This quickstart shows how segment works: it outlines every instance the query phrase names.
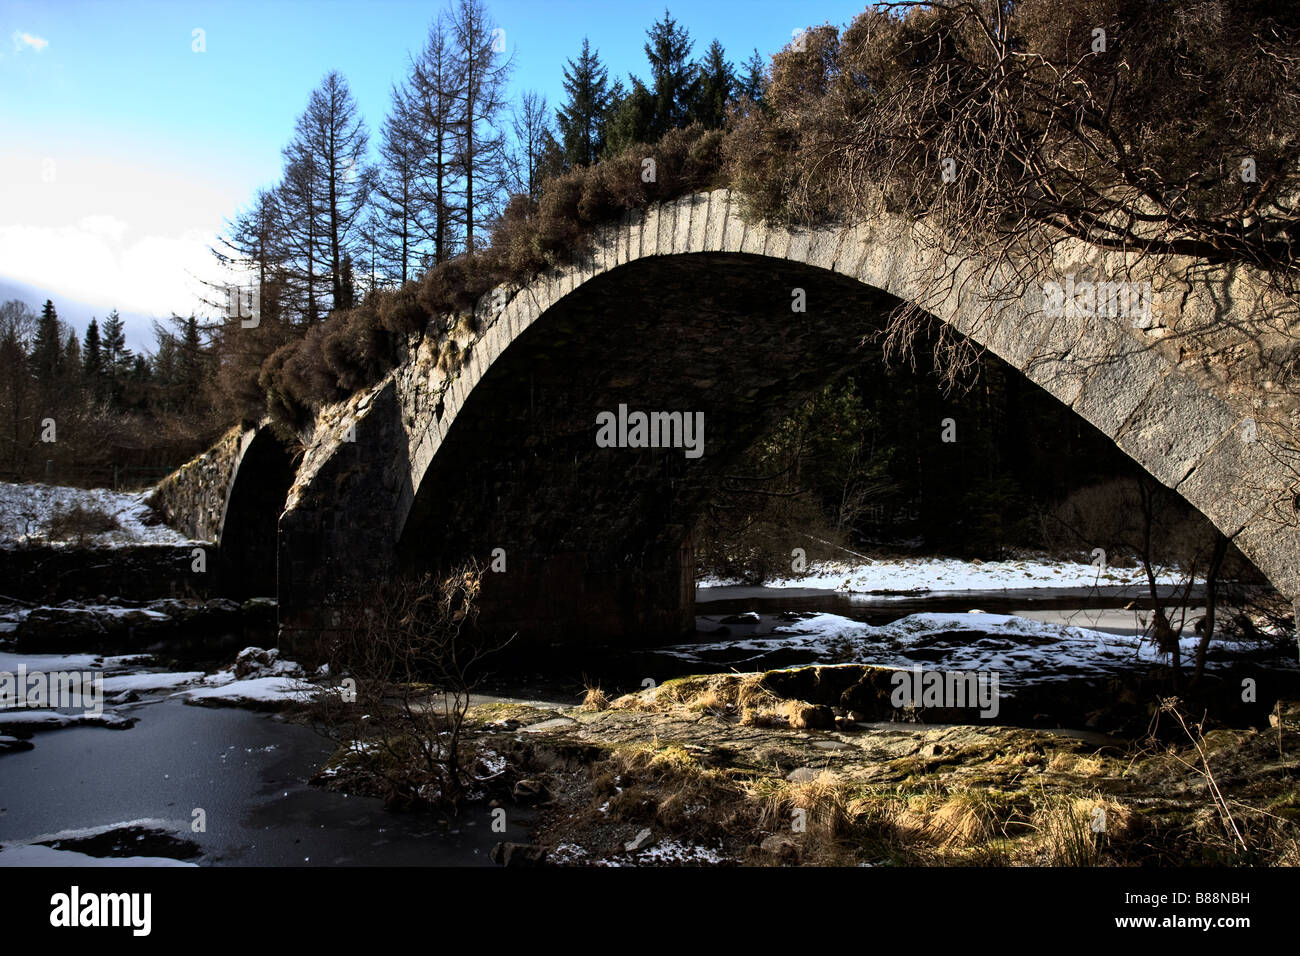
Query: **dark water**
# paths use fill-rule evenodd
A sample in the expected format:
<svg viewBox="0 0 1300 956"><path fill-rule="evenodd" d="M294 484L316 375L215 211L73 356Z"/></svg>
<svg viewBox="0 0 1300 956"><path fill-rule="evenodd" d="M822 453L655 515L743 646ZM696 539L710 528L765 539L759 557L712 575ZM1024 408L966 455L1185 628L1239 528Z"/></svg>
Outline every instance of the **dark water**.
<svg viewBox="0 0 1300 956"><path fill-rule="evenodd" d="M736 586L697 589L697 613L706 621L752 610L774 614L784 611L831 613L875 626L885 625L908 615L926 612L963 612L978 608L988 613L1025 615L1040 612L1059 612L1062 620L1070 618L1070 612L1102 611L1128 608L1150 609L1150 599L1133 587L1111 586L1072 588L949 591L891 595L857 594L819 589L773 588ZM1180 588L1162 586L1157 589L1163 598L1172 597ZM1203 587L1192 588L1193 597L1203 596Z"/></svg>
<svg viewBox="0 0 1300 956"><path fill-rule="evenodd" d="M149 818L164 820L203 848L199 863L246 865L488 865L491 848L501 840L526 841L530 819L523 811L508 809L506 834L492 832L487 807L471 808L445 822L437 814L399 814L386 811L379 800L328 792L307 782L334 750L334 744L307 727L239 708L201 708L165 700L140 704L128 711L139 722L126 732L86 727L36 734L34 750L0 756L0 843L25 840L63 830L108 825ZM757 624L729 626L736 636L750 636L818 611L879 626L920 611L966 611L976 607L991 613L1051 613L1067 618L1078 611L1121 608L1134 599L1132 589L1068 589L988 592L982 591L884 597L824 591L714 588L698 592L698 642L718 641L717 630L729 616L757 610ZM638 690L646 678L660 682L701 668L650 647L553 648L542 663L501 670L481 688L490 695L564 704L580 701L586 684L598 684L611 694ZM206 833L190 832L193 809L206 810Z"/></svg>
<svg viewBox="0 0 1300 956"><path fill-rule="evenodd" d="M519 811L508 810L506 834L492 833L486 807L464 811L444 825L436 815L388 813L378 799L338 794L309 785L307 781L335 747L312 729L237 708L203 708L165 701L138 706L132 713L139 721L130 731L76 728L36 734L33 750L0 756L0 844L58 831L152 818L174 822L175 829L204 848L200 863L247 865L488 865L491 848L500 840L525 840L528 820ZM193 809L206 810L206 833L190 833Z"/></svg>

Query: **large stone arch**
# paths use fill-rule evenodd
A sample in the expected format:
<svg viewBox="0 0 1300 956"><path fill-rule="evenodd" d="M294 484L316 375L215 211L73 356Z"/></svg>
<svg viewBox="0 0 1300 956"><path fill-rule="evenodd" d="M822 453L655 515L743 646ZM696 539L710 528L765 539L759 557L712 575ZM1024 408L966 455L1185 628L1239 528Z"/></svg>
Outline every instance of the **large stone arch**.
<svg viewBox="0 0 1300 956"><path fill-rule="evenodd" d="M1300 545L1294 504L1299 474L1295 450L1272 441L1268 421L1297 422L1293 399L1273 384L1272 370L1295 319L1288 301L1271 295L1256 276L1188 261L1145 262L1065 242L1054 252L1053 274L1106 279L1119 275L1152 283L1152 315L1137 328L1128 318L1045 315L1039 284L998 300L988 290L1008 287L1000 272L976 259L941 257L918 225L884 214L865 224L801 230L747 222L733 197L721 189L637 212L595 234L590 251L571 266L552 270L521 289L501 290L480 300L473 328L458 335L463 361L446 372L437 366L432 334L381 384L321 413L281 523L281 613L288 627L318 628L340 585L393 571L413 509L427 523L437 506L422 489L431 477L444 491L445 508L454 509L455 484L435 466L440 452L455 441L456 423L496 368L508 367L511 348L575 310L588 309L604 287L634 278L666 288L694 271L700 294L716 292L708 274L738 267L770 272L777 284L806 283L823 332L832 318L853 329L838 345L849 348L858 329L852 309L882 310L894 301L923 301L929 313L986 347L1099 429L1146 470L1210 518L1291 600L1300 597ZM628 311L607 306L606 337L615 342ZM935 271L952 279L939 294L921 278ZM792 323L789 299L768 294ZM671 579L654 593L665 600L674 587ZM545 570L528 585L547 587ZM583 439L594 443L594 423Z"/></svg>

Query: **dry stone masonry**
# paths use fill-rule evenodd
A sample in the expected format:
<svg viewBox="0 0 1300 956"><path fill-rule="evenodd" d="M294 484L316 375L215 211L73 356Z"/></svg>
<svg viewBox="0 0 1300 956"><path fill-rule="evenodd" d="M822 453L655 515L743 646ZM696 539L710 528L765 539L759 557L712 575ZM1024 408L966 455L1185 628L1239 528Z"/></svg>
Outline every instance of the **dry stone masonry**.
<svg viewBox="0 0 1300 956"><path fill-rule="evenodd" d="M276 541L282 629L291 637L330 627L334 612L369 582L402 569L503 552L506 571L488 575L484 607L489 620L554 641L619 636L630 640L688 628L693 618L689 530L709 488L753 439L827 379L858 361L865 339L900 301L921 301L932 314L995 353L1105 433L1152 475L1204 513L1292 600L1300 598L1300 456L1284 436L1300 432L1295 396L1285 389L1295 308L1247 270L1208 266L1196 261L1134 262L1075 243L1061 242L1041 283L1023 287L979 260L945 258L921 225L884 214L862 224L802 230L745 221L737 199L721 189L638 211L599 231L578 261L482 299L473 315L438 319L385 380L318 415L283 500ZM234 434L160 487L158 503L189 535L219 537L253 437ZM620 407L703 414L708 439L698 459L670 449L597 448L596 417ZM1046 282L1103 281L1119 275L1144 286L1142 318L1043 307ZM936 273L953 278L938 295L921 277ZM803 290L804 312L790 307L795 289ZM233 474L224 505L218 488Z"/></svg>

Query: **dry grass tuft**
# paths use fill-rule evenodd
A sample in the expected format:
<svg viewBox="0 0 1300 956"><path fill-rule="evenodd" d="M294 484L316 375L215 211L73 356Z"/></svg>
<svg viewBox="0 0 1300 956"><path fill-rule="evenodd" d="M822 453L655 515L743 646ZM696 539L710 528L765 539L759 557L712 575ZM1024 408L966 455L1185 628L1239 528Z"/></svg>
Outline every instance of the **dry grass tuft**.
<svg viewBox="0 0 1300 956"><path fill-rule="evenodd" d="M580 710L591 712L600 712L609 709L611 705L609 698L599 686L586 685L585 695Z"/></svg>

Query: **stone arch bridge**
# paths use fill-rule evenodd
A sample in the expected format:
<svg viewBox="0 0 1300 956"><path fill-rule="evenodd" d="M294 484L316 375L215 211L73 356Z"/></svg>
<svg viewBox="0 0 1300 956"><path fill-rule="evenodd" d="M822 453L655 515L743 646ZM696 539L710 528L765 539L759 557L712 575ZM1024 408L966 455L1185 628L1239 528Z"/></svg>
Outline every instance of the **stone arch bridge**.
<svg viewBox="0 0 1300 956"><path fill-rule="evenodd" d="M752 441L825 382L858 362L869 336L899 302L921 301L931 314L991 351L1099 429L1148 472L1207 516L1292 600L1300 599L1300 461L1278 434L1297 434L1300 420L1292 397L1278 385L1292 353L1293 306L1253 275L1193 261L1137 262L1068 242L1060 244L1041 283L1009 296L997 268L943 256L915 224L885 214L859 225L798 229L747 222L736 199L723 189L641 210L599 230L577 262L483 297L472 316L443 317L411 340L406 359L379 383L320 413L292 462L267 427L236 434L162 483L154 501L183 531L218 541L237 590L278 594L283 639L328 630L336 610L378 580L406 568L505 554L505 572L486 575L483 618L545 640L640 639L693 627L693 564L688 533L709 489ZM600 447L597 419L632 412L703 413L703 455L681 448ZM1042 283L1120 277L1149 285L1149 315L1133 318L1055 311ZM952 278L938 294L919 279L935 273Z"/></svg>

